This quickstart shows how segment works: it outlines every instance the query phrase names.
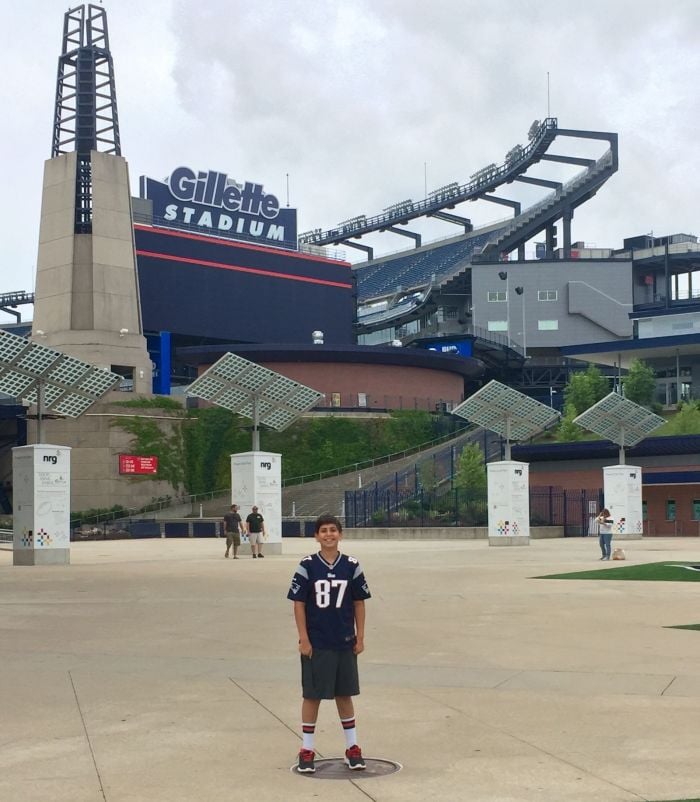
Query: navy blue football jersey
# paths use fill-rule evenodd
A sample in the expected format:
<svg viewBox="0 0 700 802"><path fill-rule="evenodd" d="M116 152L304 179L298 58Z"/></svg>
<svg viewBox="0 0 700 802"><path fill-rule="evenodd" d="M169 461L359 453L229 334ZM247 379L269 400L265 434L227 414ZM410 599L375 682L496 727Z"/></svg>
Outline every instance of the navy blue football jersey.
<svg viewBox="0 0 700 802"><path fill-rule="evenodd" d="M363 572L357 559L340 553L333 564L328 563L317 553L302 559L293 577L287 598L291 600L305 603L306 620L309 639L314 648L338 650L351 649L355 643L354 601L371 598Z"/></svg>

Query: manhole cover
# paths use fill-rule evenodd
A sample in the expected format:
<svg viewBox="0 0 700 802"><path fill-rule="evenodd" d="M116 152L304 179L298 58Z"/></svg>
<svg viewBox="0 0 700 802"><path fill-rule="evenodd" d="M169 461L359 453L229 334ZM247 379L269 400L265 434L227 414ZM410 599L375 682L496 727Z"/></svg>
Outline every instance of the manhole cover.
<svg viewBox="0 0 700 802"><path fill-rule="evenodd" d="M301 776L317 779L337 780L364 779L388 775L400 771L403 766L395 761L371 758L365 758L366 768L362 770L351 770L347 767L342 758L315 759L316 773L303 773L296 772L296 763L289 769Z"/></svg>

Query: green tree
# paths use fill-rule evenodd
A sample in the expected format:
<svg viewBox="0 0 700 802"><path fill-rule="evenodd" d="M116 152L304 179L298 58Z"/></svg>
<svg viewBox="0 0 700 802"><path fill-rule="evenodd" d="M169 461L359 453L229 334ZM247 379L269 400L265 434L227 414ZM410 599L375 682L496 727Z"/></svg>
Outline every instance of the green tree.
<svg viewBox="0 0 700 802"><path fill-rule="evenodd" d="M647 364L641 360L635 359L631 364L627 375L623 380L623 385L625 397L631 401L646 407L651 407L653 401L655 386L655 377L653 369Z"/></svg>
<svg viewBox="0 0 700 802"><path fill-rule="evenodd" d="M568 442L577 441L583 439L583 431L579 425L574 423L573 419L579 414L573 403L567 402L564 408L564 412L560 423L556 432L556 439L560 442Z"/></svg>
<svg viewBox="0 0 700 802"><path fill-rule="evenodd" d="M585 372L577 372L572 375L564 391L564 397L565 407L570 404L575 409L576 414L580 414L606 396L610 391L608 380L595 365L590 364Z"/></svg>
<svg viewBox="0 0 700 802"><path fill-rule="evenodd" d="M466 491L475 492L485 490L487 483L487 478L484 466L484 458L481 450L477 444L472 443L465 446L460 456L459 463L455 479L455 487Z"/></svg>
<svg viewBox="0 0 700 802"><path fill-rule="evenodd" d="M682 403L677 414L670 419L662 429L653 434L673 435L696 434L700 434L700 402L696 401L692 401Z"/></svg>

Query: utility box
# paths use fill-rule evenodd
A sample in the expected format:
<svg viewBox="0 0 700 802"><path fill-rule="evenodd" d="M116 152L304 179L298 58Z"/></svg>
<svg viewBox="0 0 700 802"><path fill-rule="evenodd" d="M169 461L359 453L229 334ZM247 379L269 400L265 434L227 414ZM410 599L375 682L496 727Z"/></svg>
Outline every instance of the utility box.
<svg viewBox="0 0 700 802"><path fill-rule="evenodd" d="M506 460L500 462L488 463L487 468L488 494L488 526L489 546L506 546L529 545L530 539L529 506L529 467L527 463Z"/></svg>
<svg viewBox="0 0 700 802"><path fill-rule="evenodd" d="M13 448L13 565L70 564L70 448L65 446L38 444Z"/></svg>
<svg viewBox="0 0 700 802"><path fill-rule="evenodd" d="M263 515L266 535L264 542L264 552L274 554L282 554L281 514L282 510L281 485L281 454L267 452L252 451L231 455L231 503L239 505L239 514L244 522L254 505L258 507L259 514ZM247 543L247 537L242 539Z"/></svg>

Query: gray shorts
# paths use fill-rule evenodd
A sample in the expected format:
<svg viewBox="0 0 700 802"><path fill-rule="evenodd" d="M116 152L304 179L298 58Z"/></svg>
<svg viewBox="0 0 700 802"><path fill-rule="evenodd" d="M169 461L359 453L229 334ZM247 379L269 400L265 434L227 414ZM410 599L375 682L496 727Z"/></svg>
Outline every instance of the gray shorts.
<svg viewBox="0 0 700 802"><path fill-rule="evenodd" d="M301 655L301 666L303 697L307 699L332 699L339 696L352 696L360 694L357 661L357 657L351 649L341 651L314 649L311 658Z"/></svg>
<svg viewBox="0 0 700 802"><path fill-rule="evenodd" d="M251 545L262 544L263 542L263 536L262 532L248 532L248 538Z"/></svg>
<svg viewBox="0 0 700 802"><path fill-rule="evenodd" d="M241 541L240 534L237 530L236 532L227 532L226 535L227 547L229 548L233 545L240 546Z"/></svg>

